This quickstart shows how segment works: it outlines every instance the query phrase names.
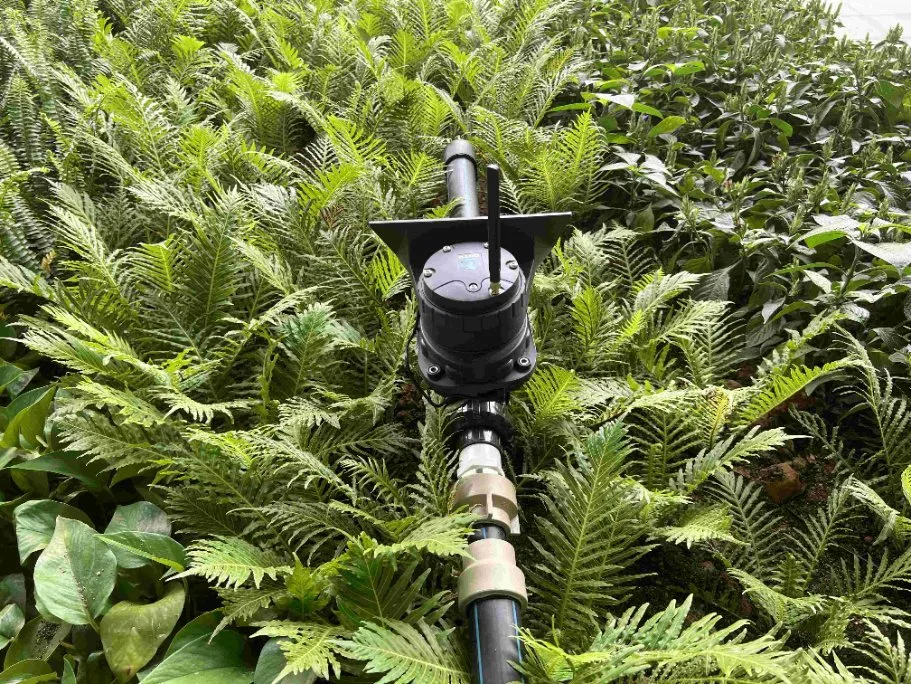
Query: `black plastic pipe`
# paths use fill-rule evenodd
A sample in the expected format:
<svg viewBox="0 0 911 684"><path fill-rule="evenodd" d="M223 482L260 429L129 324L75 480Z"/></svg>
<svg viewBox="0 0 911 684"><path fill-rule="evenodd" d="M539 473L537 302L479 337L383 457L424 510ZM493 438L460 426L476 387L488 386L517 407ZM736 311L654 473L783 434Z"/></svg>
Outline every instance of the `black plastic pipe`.
<svg viewBox="0 0 911 684"><path fill-rule="evenodd" d="M474 148L468 140L456 139L449 144L444 153L444 160L446 168L448 196L451 201L456 199L460 200L460 205L453 210L453 216L464 217L476 217L480 215L477 192L477 174Z"/></svg>
<svg viewBox="0 0 911 684"><path fill-rule="evenodd" d="M467 617L471 639L473 680L477 684L508 684L514 682L524 682L524 678L513 668L512 663L521 663L523 654L519 637L520 624L520 606L514 599L503 597L489 597L470 603L467 609ZM483 525L477 527L472 540L486 538L508 539L505 531L497 525Z"/></svg>

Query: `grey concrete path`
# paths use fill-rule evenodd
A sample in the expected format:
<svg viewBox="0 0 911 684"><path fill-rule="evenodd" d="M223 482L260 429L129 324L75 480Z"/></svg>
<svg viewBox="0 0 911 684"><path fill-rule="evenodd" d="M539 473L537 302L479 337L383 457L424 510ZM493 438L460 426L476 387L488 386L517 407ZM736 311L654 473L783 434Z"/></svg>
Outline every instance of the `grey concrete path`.
<svg viewBox="0 0 911 684"><path fill-rule="evenodd" d="M904 28L903 39L911 42L911 0L843 0L842 10L840 15L844 33L854 38L862 39L868 36L875 42L883 39L890 28L896 24L901 24Z"/></svg>

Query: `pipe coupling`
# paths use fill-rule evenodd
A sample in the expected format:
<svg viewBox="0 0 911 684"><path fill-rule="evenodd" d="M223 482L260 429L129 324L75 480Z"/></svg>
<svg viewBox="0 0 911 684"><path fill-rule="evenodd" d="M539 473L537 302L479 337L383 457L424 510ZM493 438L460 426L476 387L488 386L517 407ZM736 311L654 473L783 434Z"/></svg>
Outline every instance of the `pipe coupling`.
<svg viewBox="0 0 911 684"><path fill-rule="evenodd" d="M468 546L469 558L465 559L463 570L459 577L458 588L458 605L463 612L472 602L489 597L507 597L516 600L524 611L528 600L524 574L517 566L514 548L508 541L491 538L475 541Z"/></svg>
<svg viewBox="0 0 911 684"><path fill-rule="evenodd" d="M503 475L487 472L467 474L457 481L454 494L454 504L457 508L467 505L472 513L490 523L497 524L513 534L519 534L518 503L514 484Z"/></svg>

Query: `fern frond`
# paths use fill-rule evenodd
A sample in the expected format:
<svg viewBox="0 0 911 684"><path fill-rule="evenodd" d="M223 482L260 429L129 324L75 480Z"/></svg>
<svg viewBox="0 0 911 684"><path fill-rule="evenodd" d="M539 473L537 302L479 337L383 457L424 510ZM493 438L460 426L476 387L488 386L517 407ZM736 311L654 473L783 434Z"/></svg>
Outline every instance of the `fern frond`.
<svg viewBox="0 0 911 684"><path fill-rule="evenodd" d="M285 656L286 664L276 678L278 682L288 675L305 674L313 674L328 680L333 674L337 679L341 673L341 665L338 659L339 639L347 634L345 630L333 625L314 622L269 621L255 624L260 629L253 636L266 636L280 639L280 647Z"/></svg>
<svg viewBox="0 0 911 684"><path fill-rule="evenodd" d="M706 508L698 508L685 512L674 525L656 528L652 533L655 537L663 539L675 544L685 544L690 549L693 545L712 540L738 545L745 545L745 542L738 539L729 532L733 521L725 505Z"/></svg>
<svg viewBox="0 0 911 684"><path fill-rule="evenodd" d="M778 531L783 521L776 511L768 507L761 487L737 474L723 471L715 474L707 489L713 497L727 505L733 519L732 528L734 536L747 543L745 547L733 547L726 549L724 554L729 565L762 578L769 578L781 555L781 537Z"/></svg>
<svg viewBox="0 0 911 684"><path fill-rule="evenodd" d="M762 380L755 386L743 391L747 398L746 403L736 413L734 424L738 426L746 426L751 425L806 388L811 384L815 383L855 364L850 358L827 363L823 366L811 368L801 366L790 368L788 373L773 374Z"/></svg>
<svg viewBox="0 0 911 684"><path fill-rule="evenodd" d="M175 577L200 576L204 577L209 581L228 588L237 588L251 580L258 590L265 576L277 581L279 576L291 574L293 567L281 563L282 559L274 553L260 549L241 539L224 537L217 537L207 540L201 540L189 546L187 552L191 568Z"/></svg>
<svg viewBox="0 0 911 684"><path fill-rule="evenodd" d="M557 465L543 475L546 489L541 498L546 514L535 518L538 536L531 541L541 558L529 571L532 586L538 598L532 609L535 620L561 631L572 625L573 634L584 633L584 625L592 624L599 611L617 602L627 595L636 576L628 568L651 548L640 540L645 531L639 518L641 504L618 476L623 472L629 452L623 425L616 423L607 426L588 439L582 452L576 453L570 463Z"/></svg>
<svg viewBox="0 0 911 684"><path fill-rule="evenodd" d="M365 662L367 672L384 674L377 684L408 684L415 682L422 684L467 684L470 680L470 675L464 663L464 657L450 631L441 631L433 628L421 621L413 625L391 620L386 620L378 624L371 622L364 623L349 639L337 642L347 656Z"/></svg>

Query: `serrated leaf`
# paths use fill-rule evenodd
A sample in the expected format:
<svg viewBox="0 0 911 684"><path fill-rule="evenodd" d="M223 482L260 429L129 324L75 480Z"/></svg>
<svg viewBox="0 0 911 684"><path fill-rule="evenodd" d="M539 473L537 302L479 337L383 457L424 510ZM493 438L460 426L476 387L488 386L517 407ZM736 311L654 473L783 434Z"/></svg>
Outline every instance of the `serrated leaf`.
<svg viewBox="0 0 911 684"><path fill-rule="evenodd" d="M382 673L383 677L376 684L409 684L413 682L420 684L468 684L470 676L448 634L435 629L419 621L417 626L390 620L381 624L367 623L357 630L351 639L339 641L339 646L351 657L366 663L365 670L371 673Z"/></svg>
<svg viewBox="0 0 911 684"><path fill-rule="evenodd" d="M255 671L253 684L315 684L318 676L313 672L308 672L283 676L281 674L288 664L287 660L280 646L281 639L270 639L261 650Z"/></svg>
<svg viewBox="0 0 911 684"><path fill-rule="evenodd" d="M341 666L336 653L337 647L337 639L345 635L345 631L336 625L331 625L315 622L274 621L256 625L262 627L254 636L282 637L279 644L287 663L277 676L281 678L290 675L313 673L324 679L330 679L332 673L338 678L341 672Z"/></svg>

